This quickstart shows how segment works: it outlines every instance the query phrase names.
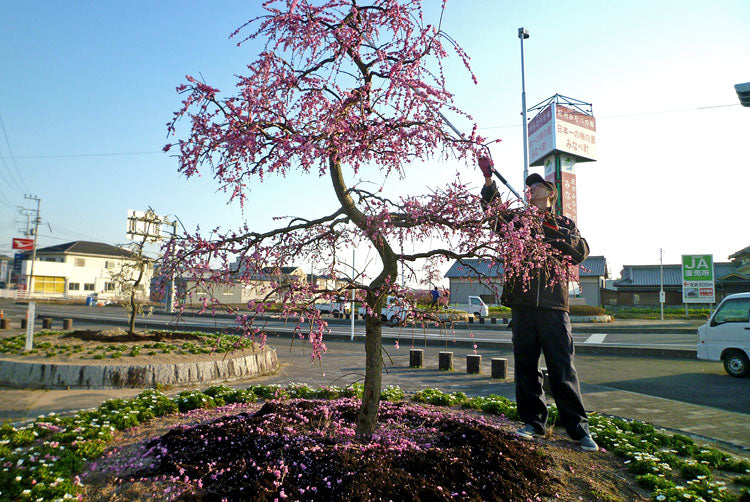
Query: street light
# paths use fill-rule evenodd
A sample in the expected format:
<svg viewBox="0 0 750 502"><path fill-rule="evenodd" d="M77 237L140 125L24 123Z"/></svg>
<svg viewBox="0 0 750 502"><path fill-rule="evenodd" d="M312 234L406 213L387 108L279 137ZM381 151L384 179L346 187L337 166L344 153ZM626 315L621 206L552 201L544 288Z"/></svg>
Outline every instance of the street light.
<svg viewBox="0 0 750 502"><path fill-rule="evenodd" d="M523 131L523 142L524 162L523 181L524 185L528 175L528 149L526 105L525 80L524 59L524 40L529 38L529 31L523 27L518 29L518 36L520 40L521 48L521 66L522 88L522 109Z"/></svg>
<svg viewBox="0 0 750 502"><path fill-rule="evenodd" d="M734 86L740 102L742 106L746 107L750 107L750 82L740 84L736 84Z"/></svg>

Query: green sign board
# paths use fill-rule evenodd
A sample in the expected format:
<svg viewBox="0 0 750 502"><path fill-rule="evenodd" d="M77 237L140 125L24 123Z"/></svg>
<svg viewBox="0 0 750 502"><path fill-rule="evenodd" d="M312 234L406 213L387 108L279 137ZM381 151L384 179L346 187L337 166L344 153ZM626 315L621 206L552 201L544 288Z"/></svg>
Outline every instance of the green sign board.
<svg viewBox="0 0 750 502"><path fill-rule="evenodd" d="M701 255L682 255L682 290L684 303L715 303L715 286L714 281L713 258L711 254L705 254Z"/></svg>

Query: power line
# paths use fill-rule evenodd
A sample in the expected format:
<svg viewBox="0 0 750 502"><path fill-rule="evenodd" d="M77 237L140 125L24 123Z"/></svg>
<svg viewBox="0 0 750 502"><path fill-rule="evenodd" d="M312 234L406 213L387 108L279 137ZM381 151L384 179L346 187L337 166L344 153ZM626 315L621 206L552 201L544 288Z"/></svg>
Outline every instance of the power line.
<svg viewBox="0 0 750 502"><path fill-rule="evenodd" d="M28 192L29 190L24 181L18 168L17 164L13 155L13 153L2 117L0 113L0 125L2 128L3 133L11 160L14 166L16 172L23 188L21 191L25 191ZM5 164L4 158L2 163Z"/></svg>
<svg viewBox="0 0 750 502"><path fill-rule="evenodd" d="M95 153L69 154L60 154L38 155L17 156L18 159L33 159L56 158L69 158L92 157L115 156L126 156L143 155L162 154L165 152L161 151L126 152Z"/></svg>

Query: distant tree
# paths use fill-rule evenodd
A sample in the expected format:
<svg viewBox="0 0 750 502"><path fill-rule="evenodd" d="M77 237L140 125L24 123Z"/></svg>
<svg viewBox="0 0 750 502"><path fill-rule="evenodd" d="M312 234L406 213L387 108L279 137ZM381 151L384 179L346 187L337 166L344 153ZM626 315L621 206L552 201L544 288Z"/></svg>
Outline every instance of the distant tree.
<svg viewBox="0 0 750 502"><path fill-rule="evenodd" d="M123 305L129 313L129 325L128 333L135 334L135 322L137 315L144 315L143 303L148 300L146 285L146 280L150 278L149 270L153 265L153 260L143 253L146 237L142 237L141 240L120 246L128 255L116 263L115 267L110 274L110 281L114 286L116 295L123 301Z"/></svg>
<svg viewBox="0 0 750 502"><path fill-rule="evenodd" d="M129 313L129 333L133 334L135 330L135 320L138 314L143 315L143 303L150 300L147 285L152 276L151 272L154 268L155 261L144 254L145 245L159 242L162 238L162 226L170 223L149 208L145 213L139 213L129 217L127 236L131 239L130 243L119 246L124 252L123 260L118 261L110 273L110 281L114 286L117 296L123 301L123 305Z"/></svg>
<svg viewBox="0 0 750 502"><path fill-rule="evenodd" d="M516 209L512 226L501 221L503 239L489 232L489 222L511 211L511 201L497 201L483 210L477 196L458 179L425 195L388 200L379 189L367 190L364 183L350 184L365 166L377 166L383 183L403 175L412 161L455 158L473 165L484 141L474 130L463 137L454 136L446 126L442 114L468 117L454 106L452 94L446 89L442 63L450 48L462 61L471 75L468 57L437 25L424 24L420 0L374 0L364 6L353 0L331 0L312 3L307 0L274 0L263 3L266 14L244 24L233 36L250 32L239 41L265 39L265 48L248 67L247 75L239 76L235 95L219 97L220 91L191 76L177 90L186 96L167 129L176 136L179 119L187 119L190 129L185 138L163 148L179 147L179 171L189 178L208 168L232 201L246 202L250 187L270 175L328 175L338 208L329 215L290 217L284 226L261 232L246 225L236 231L189 232L165 246L165 266L175 275L190 275L200 288L208 284L249 283L267 267L278 268L306 260L334 279L347 279L342 287L327 290L304 282L274 285L274 294L282 297L283 313L298 317L298 333L311 341L313 358L326 351L322 338L328 326L311 304L315 298L329 298L354 290L372 315L366 317L366 367L364 395L356 427L358 436L370 437L377 422L382 368L380 311L388 295L401 294L397 281L397 262L420 263L434 277L440 261L477 256L503 260L507 271L525 278L534 267L547 266L548 247L532 236L532 209ZM380 272L372 279L345 267L338 253L363 239L369 242L379 257ZM269 301L250 301L250 315L237 315L238 326L249 336L265 340L255 317L269 308ZM424 242L434 238L444 246L414 253L396 252L395 243ZM223 306L216 299L204 301L204 309L215 310ZM280 201L295 195L283 192Z"/></svg>

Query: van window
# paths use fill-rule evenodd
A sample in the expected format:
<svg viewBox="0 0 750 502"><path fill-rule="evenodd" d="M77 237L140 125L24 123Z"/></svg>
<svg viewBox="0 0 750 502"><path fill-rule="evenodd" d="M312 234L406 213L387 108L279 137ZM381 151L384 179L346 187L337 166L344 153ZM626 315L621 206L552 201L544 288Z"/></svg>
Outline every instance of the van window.
<svg viewBox="0 0 750 502"><path fill-rule="evenodd" d="M731 322L747 323L749 321L750 309L750 298L739 298L724 302L716 313L713 320L713 325Z"/></svg>
<svg viewBox="0 0 750 502"><path fill-rule="evenodd" d="M473 305L481 305L481 300L478 298L470 298L470 304Z"/></svg>

